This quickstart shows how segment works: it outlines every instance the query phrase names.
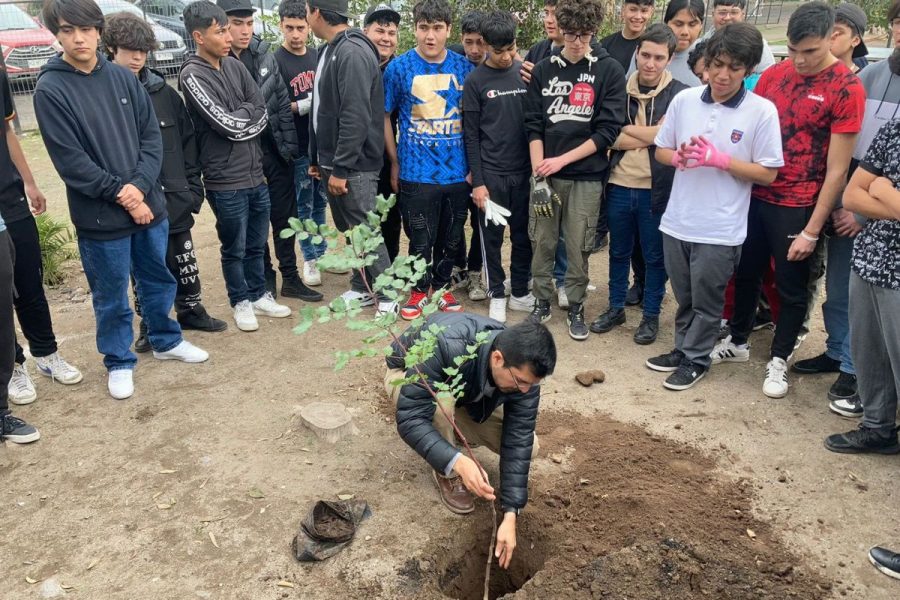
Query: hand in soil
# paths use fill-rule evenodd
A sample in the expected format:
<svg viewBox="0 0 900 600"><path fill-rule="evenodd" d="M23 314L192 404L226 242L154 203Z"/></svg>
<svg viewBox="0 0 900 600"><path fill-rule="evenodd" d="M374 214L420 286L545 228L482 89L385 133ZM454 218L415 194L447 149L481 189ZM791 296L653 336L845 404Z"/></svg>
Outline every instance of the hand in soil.
<svg viewBox="0 0 900 600"><path fill-rule="evenodd" d="M511 561L512 556L516 546L516 517L515 513L509 512L504 515L503 520L498 529L497 534L495 555L498 559L500 568L507 569Z"/></svg>
<svg viewBox="0 0 900 600"><path fill-rule="evenodd" d="M454 465L454 469L461 478L466 488L473 494L483 499L490 501L495 501L494 489L489 485L487 476L472 459L462 454Z"/></svg>

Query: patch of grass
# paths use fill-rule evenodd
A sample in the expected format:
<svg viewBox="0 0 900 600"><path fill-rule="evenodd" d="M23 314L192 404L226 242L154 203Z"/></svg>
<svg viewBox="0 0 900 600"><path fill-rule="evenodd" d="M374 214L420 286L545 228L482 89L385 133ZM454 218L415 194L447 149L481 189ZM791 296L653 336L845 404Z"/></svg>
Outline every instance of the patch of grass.
<svg viewBox="0 0 900 600"><path fill-rule="evenodd" d="M43 282L49 286L55 286L64 282L66 277L64 269L67 263L78 258L77 246L75 244L76 238L70 225L64 221L55 219L48 213L44 213L36 217L42 256Z"/></svg>

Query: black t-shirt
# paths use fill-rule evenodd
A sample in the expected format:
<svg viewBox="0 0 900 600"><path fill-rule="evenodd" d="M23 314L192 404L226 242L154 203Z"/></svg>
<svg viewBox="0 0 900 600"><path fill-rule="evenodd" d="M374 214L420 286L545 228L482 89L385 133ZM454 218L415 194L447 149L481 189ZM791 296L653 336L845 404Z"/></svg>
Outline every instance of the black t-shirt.
<svg viewBox="0 0 900 600"><path fill-rule="evenodd" d="M12 162L6 138L7 128L12 127L11 121L15 115L10 87L6 72L0 69L0 105L2 105L4 118L2 134L0 138L0 214L6 223L12 223L28 217L31 213L24 191L24 184L18 171Z"/></svg>
<svg viewBox="0 0 900 600"><path fill-rule="evenodd" d="M621 30L606 37L601 40L600 45L614 58L622 65L624 69L627 73L630 67L630 62L636 50L639 38L629 40L624 37Z"/></svg>
<svg viewBox="0 0 900 600"><path fill-rule="evenodd" d="M524 127L524 101L527 88L519 74L522 63L516 62L508 69L495 69L484 64L476 68L466 79L463 92L464 130L467 151L475 185L480 185L478 169L497 174L516 173L529 170L530 162L527 138ZM479 149L477 157L472 150Z"/></svg>
<svg viewBox="0 0 900 600"><path fill-rule="evenodd" d="M318 54L315 48L307 47L305 54L298 56L292 53L283 47L279 47L275 52L275 57L291 98L292 103L306 98L312 93L317 63ZM303 115L293 114L301 155L306 156L308 152L309 138L309 114Z"/></svg>

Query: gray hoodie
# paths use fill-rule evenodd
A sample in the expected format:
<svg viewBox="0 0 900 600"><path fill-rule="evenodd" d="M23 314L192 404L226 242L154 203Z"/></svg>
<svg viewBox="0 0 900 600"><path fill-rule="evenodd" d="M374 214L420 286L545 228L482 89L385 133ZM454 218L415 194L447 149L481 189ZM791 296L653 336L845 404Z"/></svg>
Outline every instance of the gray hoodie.
<svg viewBox="0 0 900 600"><path fill-rule="evenodd" d="M866 100L865 113L861 130L853 156L856 162L862 160L877 132L887 122L900 117L900 76L892 72L891 65L894 61L885 60L869 65L858 74L866 92ZM900 50L895 50L894 55L900 57Z"/></svg>

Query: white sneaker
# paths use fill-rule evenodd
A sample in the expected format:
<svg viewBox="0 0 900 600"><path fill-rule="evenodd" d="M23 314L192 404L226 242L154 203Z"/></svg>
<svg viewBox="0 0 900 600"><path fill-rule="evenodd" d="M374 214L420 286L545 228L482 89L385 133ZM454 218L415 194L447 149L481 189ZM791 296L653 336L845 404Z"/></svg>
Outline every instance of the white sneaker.
<svg viewBox="0 0 900 600"><path fill-rule="evenodd" d="M477 271L468 271L468 295L470 300L477 301L481 301L487 298L487 293L483 285L481 272Z"/></svg>
<svg viewBox="0 0 900 600"><path fill-rule="evenodd" d="M506 314L507 302L505 297L499 298L491 298L489 310L489 318L493 319L501 323L505 323L507 318Z"/></svg>
<svg viewBox="0 0 900 600"><path fill-rule="evenodd" d="M11 378L8 384L8 399L11 404L22 405L29 404L35 401L37 397L34 384L24 364L23 365L15 364Z"/></svg>
<svg viewBox="0 0 900 600"><path fill-rule="evenodd" d="M384 301L378 303L376 311L376 316L381 316L388 313L392 312L398 315L399 311L399 303L392 301Z"/></svg>
<svg viewBox="0 0 900 600"><path fill-rule="evenodd" d="M306 285L312 287L321 285L321 273L318 268L315 260L310 261L305 261L303 267L303 280Z"/></svg>
<svg viewBox="0 0 900 600"><path fill-rule="evenodd" d="M748 362L750 355L749 344L738 346L731 342L732 337L729 335L717 343L710 355L713 364L718 364L724 362Z"/></svg>
<svg viewBox="0 0 900 600"><path fill-rule="evenodd" d="M256 331L259 327L253 308L249 300L239 301L233 308L235 323L239 330L244 331Z"/></svg>
<svg viewBox="0 0 900 600"><path fill-rule="evenodd" d="M57 352L45 357L35 358L35 362L40 373L48 377L55 381L68 385L76 384L82 381L83 377L82 373L76 368L68 363Z"/></svg>
<svg viewBox="0 0 900 600"><path fill-rule="evenodd" d="M558 306L562 309L568 309L570 305L564 286L557 288Z"/></svg>
<svg viewBox="0 0 900 600"><path fill-rule="evenodd" d="M252 307L254 314L277 318L289 317L292 312L290 307L277 303L271 293L267 292L258 299L252 303Z"/></svg>
<svg viewBox="0 0 900 600"><path fill-rule="evenodd" d="M510 296L508 306L509 310L515 311L530 312L534 309L535 299L531 292L529 292L525 295L520 297L514 296Z"/></svg>
<svg viewBox="0 0 900 600"><path fill-rule="evenodd" d="M341 297L348 306L350 301L355 300L359 301L361 307L373 306L375 304L375 300L369 293L363 293L352 290L348 290L341 295Z"/></svg>
<svg viewBox="0 0 900 600"><path fill-rule="evenodd" d="M182 340L178 345L168 351L162 352L153 351L153 355L156 359L163 360L178 360L187 363L196 363L205 362L209 357L207 352L195 346L186 340Z"/></svg>
<svg viewBox="0 0 900 600"><path fill-rule="evenodd" d="M766 369L766 376L763 387L763 392L767 397L774 398L783 398L788 393L787 368L787 362L780 358L774 357L768 363Z"/></svg>
<svg viewBox="0 0 900 600"><path fill-rule="evenodd" d="M118 369L109 372L108 385L108 391L113 398L119 400L123 400L132 396L134 392L133 377L133 371L130 369Z"/></svg>

